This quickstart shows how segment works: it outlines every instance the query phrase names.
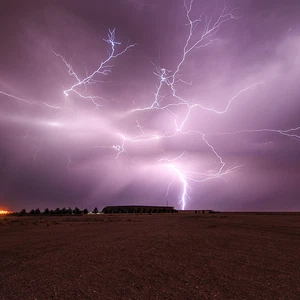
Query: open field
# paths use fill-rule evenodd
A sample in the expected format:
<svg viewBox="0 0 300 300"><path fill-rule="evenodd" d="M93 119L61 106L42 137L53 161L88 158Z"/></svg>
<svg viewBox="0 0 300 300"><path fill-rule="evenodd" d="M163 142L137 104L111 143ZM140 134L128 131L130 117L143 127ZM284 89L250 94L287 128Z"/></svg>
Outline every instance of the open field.
<svg viewBox="0 0 300 300"><path fill-rule="evenodd" d="M138 215L134 214L89 216L49 217L0 217L0 299L173 299L300 299L300 214L267 215L263 214L235 214L197 215L189 213L160 215Z"/></svg>

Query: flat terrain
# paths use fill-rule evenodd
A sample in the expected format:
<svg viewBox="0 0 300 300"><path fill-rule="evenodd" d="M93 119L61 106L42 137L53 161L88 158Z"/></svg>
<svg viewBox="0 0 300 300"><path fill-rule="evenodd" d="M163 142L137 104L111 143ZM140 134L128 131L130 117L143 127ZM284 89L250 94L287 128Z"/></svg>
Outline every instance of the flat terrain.
<svg viewBox="0 0 300 300"><path fill-rule="evenodd" d="M261 214L234 214L198 215L181 212L177 214L155 215L142 214L54 217L0 217L0 299L124 299L300 299L300 214L267 215Z"/></svg>

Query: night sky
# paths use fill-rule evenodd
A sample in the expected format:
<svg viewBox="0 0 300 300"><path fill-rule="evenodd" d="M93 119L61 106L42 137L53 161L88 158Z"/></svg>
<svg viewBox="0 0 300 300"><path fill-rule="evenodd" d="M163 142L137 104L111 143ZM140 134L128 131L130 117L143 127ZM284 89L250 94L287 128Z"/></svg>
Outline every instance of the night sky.
<svg viewBox="0 0 300 300"><path fill-rule="evenodd" d="M300 102L300 4L298 0L263 1L259 0L225 1L210 1L188 0L160 0L85 0L28 0L24 1L6 1L0 12L0 209L15 210L37 208L74 207L101 208L105 205L137 204L144 205L171 205L179 209L210 209L232 211L289 211L300 210ZM93 74L103 63L103 68Z"/></svg>

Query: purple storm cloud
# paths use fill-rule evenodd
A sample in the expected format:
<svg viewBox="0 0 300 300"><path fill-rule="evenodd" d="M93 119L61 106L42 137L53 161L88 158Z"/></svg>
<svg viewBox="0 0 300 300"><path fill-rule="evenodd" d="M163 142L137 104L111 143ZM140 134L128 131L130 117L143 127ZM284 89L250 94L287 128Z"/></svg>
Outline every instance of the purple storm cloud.
<svg viewBox="0 0 300 300"><path fill-rule="evenodd" d="M6 3L0 13L1 62L0 85L0 163L1 167L0 206L12 210L37 207L80 206L91 208L95 206L131 204L154 205L171 205L180 209L252 210L300 210L300 154L300 50L299 1L242 1L232 0L224 5L224 1L183 0L141 1L135 0L89 1L43 1L32 0Z"/></svg>

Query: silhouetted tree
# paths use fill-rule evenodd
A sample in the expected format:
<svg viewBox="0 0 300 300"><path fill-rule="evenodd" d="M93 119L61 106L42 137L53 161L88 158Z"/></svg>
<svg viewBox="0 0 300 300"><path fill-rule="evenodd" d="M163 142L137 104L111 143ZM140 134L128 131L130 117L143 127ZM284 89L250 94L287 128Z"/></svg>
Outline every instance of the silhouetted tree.
<svg viewBox="0 0 300 300"><path fill-rule="evenodd" d="M88 212L88 209L84 209L83 212L84 214L88 214L89 210Z"/></svg>
<svg viewBox="0 0 300 300"><path fill-rule="evenodd" d="M53 215L55 214L55 211L54 210L50 210L50 214Z"/></svg>
<svg viewBox="0 0 300 300"><path fill-rule="evenodd" d="M64 206L61 210L62 215L63 214L67 214L67 210Z"/></svg>
<svg viewBox="0 0 300 300"><path fill-rule="evenodd" d="M34 215L35 214L35 210L34 209L30 209L32 210L28 213L31 215Z"/></svg>
<svg viewBox="0 0 300 300"><path fill-rule="evenodd" d="M19 214L21 216L25 216L26 214L26 209L22 209Z"/></svg>
<svg viewBox="0 0 300 300"><path fill-rule="evenodd" d="M37 215L40 215L41 213L40 209L38 207L35 211L36 216Z"/></svg>
<svg viewBox="0 0 300 300"><path fill-rule="evenodd" d="M58 215L62 213L61 212L60 208L56 208L54 212L54 214Z"/></svg>
<svg viewBox="0 0 300 300"><path fill-rule="evenodd" d="M73 211L74 214L78 215L82 213L82 211L77 207L75 207L75 209Z"/></svg>
<svg viewBox="0 0 300 300"><path fill-rule="evenodd" d="M48 215L50 212L48 208L46 208L43 213L43 214Z"/></svg>
<svg viewBox="0 0 300 300"><path fill-rule="evenodd" d="M97 207L95 207L93 211L94 215L95 214L99 213L99 211Z"/></svg>
<svg viewBox="0 0 300 300"><path fill-rule="evenodd" d="M73 213L72 207L71 209L70 206L67 210L67 214L72 215Z"/></svg>

